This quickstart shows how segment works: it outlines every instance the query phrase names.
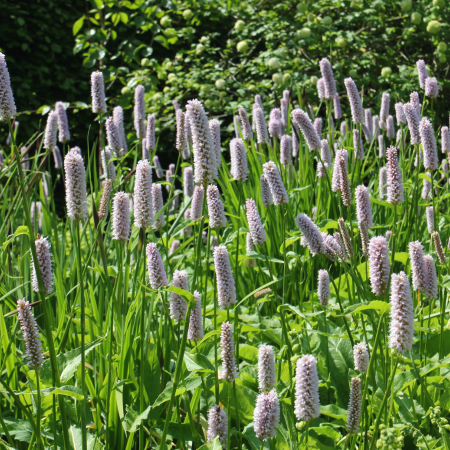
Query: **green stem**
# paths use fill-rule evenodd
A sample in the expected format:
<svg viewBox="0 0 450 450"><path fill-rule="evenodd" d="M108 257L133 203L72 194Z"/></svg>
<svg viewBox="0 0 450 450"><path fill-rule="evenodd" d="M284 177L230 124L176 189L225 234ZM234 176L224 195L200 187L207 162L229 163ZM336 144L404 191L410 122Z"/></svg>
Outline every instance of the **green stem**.
<svg viewBox="0 0 450 450"><path fill-rule="evenodd" d="M35 243L35 237L32 225L31 217L27 194L25 188L22 167L20 163L20 156L15 141L15 137L12 132L11 121L8 119L8 124L11 135L11 141L17 168L19 175L19 180L23 203L23 211L24 211L29 234L30 244L34 267L37 277L39 289L39 293L43 305L44 315L44 320L46 332L47 342L50 358L52 370L52 382L55 387L60 387L60 376L56 356L51 326L52 321L48 303L45 299L45 290L43 284L41 272L39 267ZM68 429L67 418L64 403L62 396L58 396L62 425L64 442L67 449L71 449Z"/></svg>
<svg viewBox="0 0 450 450"><path fill-rule="evenodd" d="M81 247L80 230L79 232L80 223L76 220L73 224L74 228L75 226L77 257L78 261L77 273L78 271L78 280L80 292L81 310L80 324L81 342L81 389L84 395L81 401L81 421L82 443L82 449L87 450L86 416L86 406L87 394L85 378L86 367L85 342L85 302L83 284L82 270Z"/></svg>
<svg viewBox="0 0 450 450"><path fill-rule="evenodd" d="M380 408L380 412L377 416L372 437L371 450L374 450L377 440L376 439L381 420L382 416L383 416L382 412L386 404L388 398L390 394L391 389L394 379L396 370L398 363L398 354L395 359L395 363L393 365L393 369L390 375L387 386L385 394ZM389 417L386 418L389 419Z"/></svg>
<svg viewBox="0 0 450 450"><path fill-rule="evenodd" d="M185 318L185 323L183 335L182 340L177 359L176 364L171 396L169 403L167 415L165 422L162 436L160 445L160 449L165 448L165 443L169 425L176 392L179 383L182 365L183 365L183 358L186 345L188 329L189 327L191 308L191 304L189 303Z"/></svg>
<svg viewBox="0 0 450 450"><path fill-rule="evenodd" d="M140 357L140 377L139 382L140 404L140 413L142 414L144 410L144 371L145 349L145 312L146 308L145 293L146 289L142 286L141 318L140 325L140 342L141 346ZM144 229L140 229L142 241L141 243L142 247L142 261L144 261L143 268L143 272L142 283L145 287L146 278L145 280L146 272L145 268L146 266L145 262L146 240L146 234ZM139 430L139 450L144 450L144 428L141 423Z"/></svg>
<svg viewBox="0 0 450 450"><path fill-rule="evenodd" d="M37 394L37 406L36 411L37 409L36 418L36 430L37 450L41 450L42 446L41 437L41 430L40 426L41 418L41 399L40 384L40 380L39 371L35 371L36 376Z"/></svg>

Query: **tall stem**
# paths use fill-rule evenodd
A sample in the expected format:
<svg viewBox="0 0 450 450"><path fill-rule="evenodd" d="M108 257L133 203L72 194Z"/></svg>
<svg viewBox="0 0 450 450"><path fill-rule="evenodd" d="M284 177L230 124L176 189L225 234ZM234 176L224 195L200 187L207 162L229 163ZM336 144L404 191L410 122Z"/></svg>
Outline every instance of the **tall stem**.
<svg viewBox="0 0 450 450"><path fill-rule="evenodd" d="M41 450L42 446L41 437L40 425L41 417L41 399L40 384L40 380L39 371L35 371L36 376L37 392L37 407L36 426L36 430L37 450Z"/></svg>
<svg viewBox="0 0 450 450"><path fill-rule="evenodd" d="M144 410L144 371L145 349L145 312L146 308L145 295L145 289L143 286L142 291L141 313L140 334L140 342L141 346L140 363L140 378L139 382L140 404L140 413L142 414ZM143 279L142 283L145 287L146 266L145 262L146 236L145 229L141 229L140 231L142 234L142 256L141 258L144 263L143 266ZM139 430L139 450L144 450L144 428L141 423Z"/></svg>
<svg viewBox="0 0 450 450"><path fill-rule="evenodd" d="M81 312L80 322L81 344L81 389L83 393L83 398L81 401L81 421L82 443L82 450L87 450L86 418L86 401L87 393L85 379L85 367L86 362L85 349L85 302L83 285L81 253L80 224L77 220L72 224L75 228L78 265L77 271L78 273L78 280L80 292Z"/></svg>
<svg viewBox="0 0 450 450"><path fill-rule="evenodd" d="M20 163L21 158L15 142L15 137L12 131L11 121L8 119L8 124L11 135L11 141L17 168L19 175L19 180L23 203L23 211L24 211L29 234L30 244L34 267L37 277L39 289L39 295L43 304L45 329L52 370L52 382L55 387L60 387L60 377L51 327L51 314L48 303L45 299L45 291L39 266L38 261L35 243L34 229L32 225L30 210L24 182L22 167ZM70 449L70 441L68 431L67 419L64 402L62 396L58 396L62 425L64 443L66 448Z"/></svg>
<svg viewBox="0 0 450 450"><path fill-rule="evenodd" d="M240 185L238 181L238 196L239 198L237 215L238 219L237 242L236 247L235 270L235 282L238 287L239 283L239 256L240 226L240 216L242 201L242 190ZM234 329L235 349L236 359L239 365L239 307L237 303L234 309ZM235 406L236 422L237 430L240 431L239 417L236 399L237 395L236 390L236 385L237 384L233 383L233 387L235 399Z"/></svg>

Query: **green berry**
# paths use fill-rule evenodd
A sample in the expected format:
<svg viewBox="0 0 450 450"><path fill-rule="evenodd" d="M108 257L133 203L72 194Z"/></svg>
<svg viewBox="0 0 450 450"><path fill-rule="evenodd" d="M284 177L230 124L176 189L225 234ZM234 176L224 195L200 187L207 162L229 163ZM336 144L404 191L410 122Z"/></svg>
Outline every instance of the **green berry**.
<svg viewBox="0 0 450 450"><path fill-rule="evenodd" d="M412 8L412 1L410 0L402 0L400 6L401 4L401 10L405 12L407 12L411 10Z"/></svg>
<svg viewBox="0 0 450 450"><path fill-rule="evenodd" d="M226 88L226 84L225 80L221 79L219 79L215 81L215 85L217 89L222 90Z"/></svg>
<svg viewBox="0 0 450 450"><path fill-rule="evenodd" d="M438 50L441 52L446 52L447 50L447 44L444 42L440 42L438 45Z"/></svg>
<svg viewBox="0 0 450 450"><path fill-rule="evenodd" d="M311 76L310 80L311 84L316 85L317 85L318 79L318 77L316 76Z"/></svg>
<svg viewBox="0 0 450 450"><path fill-rule="evenodd" d="M311 32L310 28L304 27L298 33L301 38L305 39L310 37L311 36Z"/></svg>
<svg viewBox="0 0 450 450"><path fill-rule="evenodd" d="M272 76L272 80L275 84L280 85L283 83L283 76L280 74L273 74Z"/></svg>
<svg viewBox="0 0 450 450"><path fill-rule="evenodd" d="M170 88L171 87L167 86L165 88L164 86L163 92L166 93L170 92Z"/></svg>
<svg viewBox="0 0 450 450"><path fill-rule="evenodd" d="M343 48L346 47L347 43L346 39L342 37L341 37L337 39L336 38L336 43L339 47Z"/></svg>
<svg viewBox="0 0 450 450"><path fill-rule="evenodd" d="M433 6L440 7L444 7L445 5L445 1L443 0L433 0Z"/></svg>
<svg viewBox="0 0 450 450"><path fill-rule="evenodd" d="M349 69L349 73L350 77L354 78L354 80L357 76L357 71L355 69L351 69L350 71Z"/></svg>
<svg viewBox="0 0 450 450"><path fill-rule="evenodd" d="M300 59L302 58L297 57L295 59L294 57L293 63L296 65L300 65L302 60Z"/></svg>
<svg viewBox="0 0 450 450"><path fill-rule="evenodd" d="M411 21L415 24L417 25L421 23L422 18L421 14L417 12L413 12L411 15Z"/></svg>
<svg viewBox="0 0 450 450"><path fill-rule="evenodd" d="M287 58L289 55L289 51L287 47L282 47L279 49L279 53L282 58Z"/></svg>
<svg viewBox="0 0 450 450"><path fill-rule="evenodd" d="M270 69L275 70L279 68L280 66L280 62L278 58L274 57L273 57L269 59L268 64Z"/></svg>
<svg viewBox="0 0 450 450"><path fill-rule="evenodd" d="M235 22L234 29L238 31L243 31L245 28L245 22L243 20L239 20Z"/></svg>
<svg viewBox="0 0 450 450"><path fill-rule="evenodd" d="M392 73L392 69L389 67L385 67L383 68L382 68L381 72L381 76L385 78L390 76Z"/></svg>
<svg viewBox="0 0 450 450"><path fill-rule="evenodd" d="M238 52L245 53L248 51L248 45L247 41L243 40L245 41L241 41L237 44L237 48Z"/></svg>
<svg viewBox="0 0 450 450"><path fill-rule="evenodd" d="M254 91L256 87L256 86L252 84L250 85L249 85L247 89L250 91Z"/></svg>
<svg viewBox="0 0 450 450"><path fill-rule="evenodd" d="M301 13L305 13L307 10L307 5L303 3L299 3L298 5L297 3L297 10Z"/></svg>
<svg viewBox="0 0 450 450"><path fill-rule="evenodd" d="M183 11L183 18L186 20L190 20L194 15L194 14L191 9L187 9Z"/></svg>
<svg viewBox="0 0 450 450"><path fill-rule="evenodd" d="M315 15L312 13L308 13L307 18L308 21L310 22L314 22L315 18Z"/></svg>
<svg viewBox="0 0 450 450"><path fill-rule="evenodd" d="M141 66L143 66L144 67L149 65L150 61L148 58L145 58L141 59Z"/></svg>
<svg viewBox="0 0 450 450"><path fill-rule="evenodd" d="M172 23L171 18L168 16L163 16L160 21L161 26L165 28L170 27Z"/></svg>
<svg viewBox="0 0 450 450"><path fill-rule="evenodd" d="M331 17L329 16L325 16L324 18L323 16L322 23L327 26L331 25L332 21L333 21Z"/></svg>
<svg viewBox="0 0 450 450"><path fill-rule="evenodd" d="M432 34L436 34L440 33L441 29L441 23L436 20L432 20L428 23L427 27L427 31Z"/></svg>
<svg viewBox="0 0 450 450"><path fill-rule="evenodd" d="M129 87L125 86L121 89L121 94L125 96L126 96L130 95L132 91L131 90Z"/></svg>
<svg viewBox="0 0 450 450"><path fill-rule="evenodd" d="M283 83L289 83L291 80L291 75L289 73L285 73L283 76Z"/></svg>

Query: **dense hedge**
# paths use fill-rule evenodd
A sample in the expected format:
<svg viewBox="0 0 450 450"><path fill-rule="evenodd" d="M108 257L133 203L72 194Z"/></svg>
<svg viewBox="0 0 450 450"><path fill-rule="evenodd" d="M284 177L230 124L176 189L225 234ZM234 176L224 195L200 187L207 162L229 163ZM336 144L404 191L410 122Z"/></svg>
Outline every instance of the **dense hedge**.
<svg viewBox="0 0 450 450"><path fill-rule="evenodd" d="M187 99L197 97L204 101L211 116L217 116L229 127L238 104L250 109L253 95L259 92L264 98L273 97L292 84L300 90L304 88L309 101L317 105L314 82L319 74L317 61L323 56L328 56L333 64L340 92L344 93L343 79L350 74L365 91L365 106L376 104L383 90L389 88L394 98L406 99L411 91L417 88L415 60L425 58L431 72L438 78L443 91L438 104L442 118L449 107L445 100L449 85L446 43L450 35L446 18L449 11L444 0L412 2L406 0L398 1L351 2L324 0L315 2L265 1L241 2L223 1L167 2L102 0L62 2L52 0L45 2L3 2L2 9L10 18L0 30L1 51L7 54L18 110L46 112L56 100L71 102L72 110L68 117L76 128L75 138L94 119L89 110L78 110L84 105L73 102L89 103L89 73L98 68L104 71L110 105L119 103L127 109L130 133L132 129L131 111L134 87L141 82L145 86L148 112L156 112L161 145L169 151L173 146L174 117L172 101L176 99L183 105ZM40 114L18 118L25 124L22 139L35 130Z"/></svg>

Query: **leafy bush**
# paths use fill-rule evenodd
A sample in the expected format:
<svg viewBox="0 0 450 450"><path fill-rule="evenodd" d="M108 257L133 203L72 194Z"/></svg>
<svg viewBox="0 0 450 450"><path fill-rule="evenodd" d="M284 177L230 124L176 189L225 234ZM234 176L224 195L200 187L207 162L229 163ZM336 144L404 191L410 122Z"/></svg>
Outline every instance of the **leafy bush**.
<svg viewBox="0 0 450 450"><path fill-rule="evenodd" d="M164 131L163 146L170 151L174 146L174 118L172 100L178 100L182 106L188 99L197 97L203 100L210 115L218 117L229 126L239 105L249 108L255 93L272 97L291 85L304 89L308 100L317 105L314 83L318 74L318 60L325 55L331 59L342 94L344 77L351 76L358 81L358 86L371 93L369 102L378 102L381 92L389 87L392 96L405 100L413 88L416 74L415 60L425 57L431 71L442 83L444 98L448 88L447 42L450 36L446 15L448 9L443 1L398 2L376 1L371 3L322 0L317 2L224 2L163 2L158 5L145 1L91 0L91 3L72 2L63 9L55 2L45 5L8 4L6 12L11 19L0 32L3 52L8 54L14 85L18 85L17 96L20 111L35 110L54 101L89 102L89 72L97 68L104 70L110 104L118 103L130 110L135 86L140 83L146 87L147 112L157 114L157 131ZM88 124L92 116L87 110L77 121ZM450 108L442 101L439 107L445 112ZM128 113L128 126L133 122ZM69 26L75 37L70 37Z"/></svg>

